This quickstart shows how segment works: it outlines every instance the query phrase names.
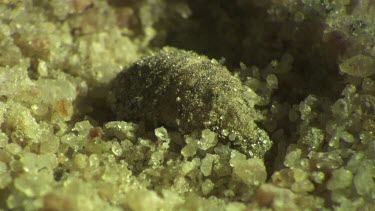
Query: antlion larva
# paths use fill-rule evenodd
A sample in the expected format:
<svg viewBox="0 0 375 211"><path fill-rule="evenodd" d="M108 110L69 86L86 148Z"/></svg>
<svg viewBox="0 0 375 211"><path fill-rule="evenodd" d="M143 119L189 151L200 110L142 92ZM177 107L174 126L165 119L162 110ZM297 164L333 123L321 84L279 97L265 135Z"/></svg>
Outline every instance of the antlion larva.
<svg viewBox="0 0 375 211"><path fill-rule="evenodd" d="M179 130L185 133L189 133L195 130L202 130L207 128L218 133L223 141L230 141L235 148L254 157L262 157L270 148L272 144L266 132L258 127L254 121L261 120L262 116L253 106L259 97L249 88L242 85L240 80L232 75L226 68L215 60L192 52L169 47L165 47L161 50L150 55L142 58L126 68L113 80L108 100L113 110L119 119L138 122L142 121L153 126L162 126Z"/></svg>

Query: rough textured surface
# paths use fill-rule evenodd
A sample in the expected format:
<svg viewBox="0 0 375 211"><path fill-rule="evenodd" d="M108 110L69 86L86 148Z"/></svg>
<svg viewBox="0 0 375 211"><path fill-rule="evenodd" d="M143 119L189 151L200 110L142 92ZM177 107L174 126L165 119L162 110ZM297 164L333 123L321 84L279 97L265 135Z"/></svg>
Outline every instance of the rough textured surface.
<svg viewBox="0 0 375 211"><path fill-rule="evenodd" d="M116 77L112 84L109 102L118 119L129 121L142 122L153 127L164 126L187 133L197 130L209 129L218 133L224 138L230 141L242 151L250 156L263 157L272 144L265 132L257 127L254 121L261 121L262 115L253 107L260 99L249 87L243 86L240 80L232 75L227 69L216 61L190 51L179 50L174 48L166 48L149 56L141 59L128 67Z"/></svg>
<svg viewBox="0 0 375 211"><path fill-rule="evenodd" d="M375 210L375 105L374 45L375 25L375 5L373 0L246 0L224 1L191 0L0 0L0 210L7 210L256 210ZM240 146L234 147L230 139L235 136L228 134L229 141L222 138L227 135L216 129L190 125L184 129L168 118L164 121L171 124L159 127L160 111L150 112L156 115L146 128L141 114L133 118L139 121L118 121L106 104L111 82L117 74L137 60L141 61L152 57L146 52L157 52L165 46L191 50L173 58L194 57L196 63L224 70L227 66L231 75L256 93L255 107L250 106L250 113L256 111L255 124L250 123L252 129L262 128L274 143L264 159L249 157ZM171 83L176 75L166 71ZM158 102L174 106L176 101ZM181 63L169 60L162 65ZM211 63L206 57L221 61ZM197 93L214 93L204 89ZM245 98L239 95L236 104Z"/></svg>

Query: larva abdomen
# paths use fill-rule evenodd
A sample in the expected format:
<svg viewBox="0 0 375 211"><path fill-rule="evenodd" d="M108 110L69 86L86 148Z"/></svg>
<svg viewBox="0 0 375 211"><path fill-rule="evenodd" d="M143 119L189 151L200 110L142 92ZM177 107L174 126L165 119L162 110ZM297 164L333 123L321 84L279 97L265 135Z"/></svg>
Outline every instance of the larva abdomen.
<svg viewBox="0 0 375 211"><path fill-rule="evenodd" d="M143 120L146 124L157 124L155 126L163 126L179 130L185 133L189 133L195 130L211 129L219 134L221 138L232 142L236 148L247 153L251 156L262 157L272 144L265 131L261 130L254 121L260 120L262 117L254 107L257 96L250 88L243 86L240 80L232 75L226 68L215 60L197 54L191 51L187 51L169 47L165 47L160 51L139 60L122 71L113 81L109 101L113 110L119 119L138 122Z"/></svg>

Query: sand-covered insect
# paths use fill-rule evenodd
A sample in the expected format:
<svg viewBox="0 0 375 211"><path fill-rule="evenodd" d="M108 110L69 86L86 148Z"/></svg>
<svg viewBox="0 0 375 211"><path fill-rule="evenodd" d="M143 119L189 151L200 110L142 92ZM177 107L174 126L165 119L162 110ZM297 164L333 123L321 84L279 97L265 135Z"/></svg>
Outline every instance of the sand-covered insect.
<svg viewBox="0 0 375 211"><path fill-rule="evenodd" d="M142 58L124 69L112 82L108 101L118 118L126 121L143 122L153 127L162 126L179 130L185 133L189 133L195 130L202 130L207 128L218 133L223 141L230 141L234 147L254 157L262 157L270 148L272 144L266 132L258 127L255 121L262 120L262 115L253 107L259 97L249 88L242 85L240 80L234 76L222 65L215 60L192 52L169 47L165 47L161 50L150 55Z"/></svg>

